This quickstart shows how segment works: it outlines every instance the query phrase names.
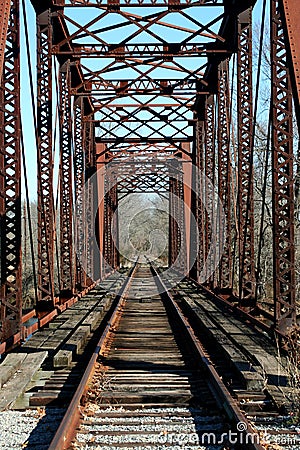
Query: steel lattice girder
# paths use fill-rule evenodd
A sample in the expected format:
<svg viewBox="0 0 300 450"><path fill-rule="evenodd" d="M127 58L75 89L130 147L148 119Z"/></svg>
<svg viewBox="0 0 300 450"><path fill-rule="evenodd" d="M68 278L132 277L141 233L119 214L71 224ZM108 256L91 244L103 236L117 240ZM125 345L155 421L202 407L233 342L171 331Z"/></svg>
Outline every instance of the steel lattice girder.
<svg viewBox="0 0 300 450"><path fill-rule="evenodd" d="M75 229L76 237L76 283L79 288L85 285L85 275L82 266L82 262L85 255L85 250L84 241L85 237L84 228L85 224L84 217L85 217L84 210L84 176L85 166L84 155L82 122L83 110L83 99L81 98L74 101L74 159L74 177L75 201L76 231Z"/></svg>
<svg viewBox="0 0 300 450"><path fill-rule="evenodd" d="M166 60L176 57L183 56L195 57L204 56L210 54L228 53L228 51L223 49L206 48L205 44L171 44L144 44L139 44L124 45L112 44L92 44L76 45L74 49L64 50L60 48L65 44L53 46L53 54L72 56L78 58L106 58L110 57L121 59L127 57L152 57L157 56L162 57Z"/></svg>
<svg viewBox="0 0 300 450"><path fill-rule="evenodd" d="M253 186L253 104L252 81L252 8L240 14L238 18L238 51L237 92L238 120L238 203L239 225L239 297L241 306L255 306L255 271L254 248L254 209Z"/></svg>
<svg viewBox="0 0 300 450"><path fill-rule="evenodd" d="M38 200L38 302L37 308L44 307L40 302L47 302L48 309L54 306L54 229L53 178L52 132L52 59L50 50L52 39L52 30L49 11L47 10L37 16L37 133L38 151L37 160L38 178L37 182Z"/></svg>
<svg viewBox="0 0 300 450"><path fill-rule="evenodd" d="M158 56L169 62L173 57L181 54L189 56L199 52L212 53L223 53L225 49L212 46L208 48L203 40L196 43L192 41L196 38L216 39L220 42L225 42L222 37L213 31L213 26L223 18L221 14L216 14L215 18L207 23L203 23L203 17L198 21L192 4L182 10L178 10L176 15L189 18L196 27L192 29L178 25L178 20L175 24L164 19L173 12L166 8L149 15L141 16L128 11L124 8L107 11L102 8L94 8L94 19L83 22L85 18L82 14L79 21L71 16L74 9L58 9L56 14L59 19L65 21L66 25L72 25L73 32L69 34L64 33L62 39L53 46L53 53L58 54L63 54L77 58L85 55L89 56L96 51L104 57L115 57L117 62L125 62L127 58L133 57L135 52L144 58L151 57L149 64L153 62L152 57ZM135 31L122 39L121 43L115 44L107 41L103 34L118 29L126 27L129 25L135 26ZM170 30L183 32L189 35L177 43L170 43L152 28L158 25ZM108 15L110 19L110 26L104 26L102 22ZM156 43L149 43L148 36L155 37ZM177 65L178 69L185 72L187 68ZM140 43L132 39L140 35ZM111 65L100 72L103 73L107 70L111 71ZM132 60L136 63L140 63L140 60ZM85 42L81 43L84 37Z"/></svg>
<svg viewBox="0 0 300 450"><path fill-rule="evenodd" d="M122 194L127 193L140 192L148 193L152 192L160 194L158 193L168 192L168 183L166 179L162 176L157 173L149 172L145 171L143 174L139 173L135 173L132 175L128 172L126 178L118 182L118 193Z"/></svg>
<svg viewBox="0 0 300 450"><path fill-rule="evenodd" d="M54 0L52 5L63 7L75 6L78 7L85 7L87 6L92 7L99 6L102 8L117 10L119 6L134 7L140 6L155 7L167 7L171 10L177 11L181 9L194 4L197 6L224 6L224 0L196 0L192 1L188 0L184 1L174 0L165 0L161 1L157 0L139 0L137 3L136 0L126 0L122 3L121 1L117 0Z"/></svg>
<svg viewBox="0 0 300 450"><path fill-rule="evenodd" d="M61 67L60 66L59 77L60 108L59 112L60 124L60 145L61 149L60 156L60 290L63 296L68 296L73 294L75 286L74 266L73 243L72 212L73 205L72 192L72 180L71 135L71 103L70 90L71 77L69 65L68 63Z"/></svg>
<svg viewBox="0 0 300 450"><path fill-rule="evenodd" d="M167 80L163 79L153 79L142 74L136 79L129 79L115 80L111 79L107 80L103 78L99 75L99 80L95 75L95 79L90 81L84 81L71 91L73 95L80 95L80 90L84 87L85 89L90 91L91 95L96 95L100 102L104 96L108 100L115 97L123 97L126 95L143 95L147 94L174 95L188 95L192 92L198 92L201 80L198 80L196 76L191 75L182 79L171 79ZM93 76L93 71L87 76Z"/></svg>
<svg viewBox="0 0 300 450"><path fill-rule="evenodd" d="M127 142L133 138L141 139L156 138L164 140L166 136L175 143L189 138L192 132L193 116L191 109L199 89L198 85L202 83L203 70L206 66L206 58L208 54L214 55L228 53L223 40L213 29L223 18L222 14L217 14L215 18L208 23L204 23L195 17L190 6L177 13L194 24L193 29L177 25L164 19L171 13L169 9L146 16L140 16L122 9L115 10L93 9L95 14L93 20L84 20L82 16L80 23L72 15L72 8L61 9L54 14L66 26L72 26L73 32L69 35L65 33L62 39L52 47L52 52L60 56L76 58L82 70L85 79L77 85L73 94L80 95L80 88L90 91L94 107L98 141L114 145L116 141ZM106 42L103 33L110 32L128 25L135 27L136 31L127 35L119 45ZM178 32L189 34L183 39L180 35L178 44L169 43L159 36L155 30L156 25ZM179 75L177 79L168 81L171 77L157 79L156 70L175 71ZM198 57L196 69L191 69L178 59L194 55ZM136 44L131 41L142 35L152 36L157 42L153 44ZM109 62L103 63L97 58L99 70L95 70L95 64L88 63L89 57L96 54ZM133 79L123 80L122 69L134 73ZM116 100L122 97L128 101L123 110ZM206 44L191 42L196 35L208 42ZM108 16L113 23L106 27L101 24ZM110 79L112 73L117 73L122 81ZM166 94L171 100L168 112L165 103ZM157 104L161 96L161 109ZM111 122L112 126L108 128L106 122ZM147 94L152 100L145 99Z"/></svg>
<svg viewBox="0 0 300 450"><path fill-rule="evenodd" d="M89 122L83 121L83 136L85 160L85 187L86 185L85 193L84 212L86 232L85 235L85 250L87 273L90 278L86 280L89 285L92 281L92 279L96 274L94 264L95 263L94 256L93 234L94 232L94 217L95 197L97 194L94 187L94 182L90 180L96 172L95 153L95 137L94 133L95 131L93 122Z"/></svg>
<svg viewBox="0 0 300 450"><path fill-rule="evenodd" d="M292 100L292 92L290 72L288 61L286 31L284 27L282 6L280 0L271 0L271 38L272 46L271 50L272 72L272 162L273 184L273 230L274 242L273 246L274 258L274 288L275 310L275 323L279 330L287 331L288 327L296 323L295 284L295 254L294 231L294 210L293 143Z"/></svg>
<svg viewBox="0 0 300 450"><path fill-rule="evenodd" d="M1 2L0 7L0 16L2 19L0 22L0 81L2 78L2 73L4 61L5 50L6 42L8 27L10 16L11 0L5 0Z"/></svg>
<svg viewBox="0 0 300 450"><path fill-rule="evenodd" d="M183 247L184 247L186 242L185 235L185 228L184 207L183 209L184 200L183 179L182 164L180 161L173 159L169 171L169 191L170 195L169 200L170 217L169 222L169 265L179 272L185 273L187 261L186 260L186 254Z"/></svg>
<svg viewBox="0 0 300 450"><path fill-rule="evenodd" d="M215 183L216 154L215 143L215 100L213 95L211 95L206 99L205 106L205 161L204 165L205 171L205 202L206 206L205 223L205 254L207 258L210 251L213 228L216 226L214 214L214 192L212 188ZM211 259L207 263L206 283L212 287L213 287L214 275L209 276L209 273L214 272L210 269L214 266L214 253Z"/></svg>
<svg viewBox="0 0 300 450"><path fill-rule="evenodd" d="M169 191L170 195L169 206L169 250L168 254L169 262L169 266L173 266L177 258L179 253L180 241L178 241L178 225L175 219L176 211L175 201L176 183L176 179L170 176L169 183Z"/></svg>
<svg viewBox="0 0 300 450"><path fill-rule="evenodd" d="M169 172L174 156L165 155L165 157L158 158L156 153L150 154L144 152L140 154L132 153L124 159L117 153L114 158L109 160L109 171L107 177L112 176L112 181L110 182L117 180L119 194L126 194L134 192L155 192L159 194L168 191L168 180ZM147 160L145 160L145 156L147 156Z"/></svg>
<svg viewBox="0 0 300 450"><path fill-rule="evenodd" d="M117 249L118 243L118 228L116 212L118 204L117 189L117 177L111 169L109 168L105 175L105 191L104 204L105 208L104 215L104 228L105 232L104 247L104 257L105 261L109 264L110 268L116 268L118 264L118 258L119 258Z"/></svg>
<svg viewBox="0 0 300 450"><path fill-rule="evenodd" d="M206 261L205 231L205 218L206 214L204 202L205 196L205 182L202 176L204 173L205 145L205 124L204 120L198 120L196 124L195 131L196 156L195 159L196 167L198 171L197 176L195 188L196 196L196 202L195 209L196 213L195 217L198 228L198 233L199 238L197 243L198 255L196 260L197 272L197 278L202 270Z"/></svg>
<svg viewBox="0 0 300 450"><path fill-rule="evenodd" d="M0 129L0 204L1 226L1 305L0 328L0 338L2 342L19 332L21 327L22 303L21 242L21 163L20 140L20 52L19 0L12 0L10 6L10 12L4 57L3 74L0 89L0 120L2 125Z"/></svg>
<svg viewBox="0 0 300 450"><path fill-rule="evenodd" d="M232 289L232 259L231 236L231 166L230 143L230 107L229 84L228 60L219 64L218 91L218 193L224 209L226 221L225 228L220 217L219 230L219 247L217 251L221 251L222 245L224 245L219 267L219 274L218 287L221 289Z"/></svg>
<svg viewBox="0 0 300 450"><path fill-rule="evenodd" d="M285 17L283 20L285 20L286 30L288 36L289 46L289 57L291 65L291 70L293 66L293 69L291 72L292 78L294 97L294 101L297 119L298 121L298 128L300 128L300 56L299 33L300 12L298 0L281 0L283 4L283 10Z"/></svg>
<svg viewBox="0 0 300 450"><path fill-rule="evenodd" d="M138 144L132 145L128 144L111 149L105 149L104 152L106 156L106 164L116 158L126 162L127 159L147 157L147 163L152 161L153 159L156 161L164 161L172 158L176 156L181 157L182 152L172 146L171 144L163 143L153 145L151 144Z"/></svg>

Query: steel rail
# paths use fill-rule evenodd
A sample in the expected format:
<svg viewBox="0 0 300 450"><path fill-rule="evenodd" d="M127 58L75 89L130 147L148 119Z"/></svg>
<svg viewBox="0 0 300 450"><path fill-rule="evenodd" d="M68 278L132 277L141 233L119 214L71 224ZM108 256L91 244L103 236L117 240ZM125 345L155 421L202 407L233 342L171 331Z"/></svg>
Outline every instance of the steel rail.
<svg viewBox="0 0 300 450"><path fill-rule="evenodd" d="M236 424L241 423L245 426L245 430L239 431L245 435L243 447L248 450L262 450L265 448L257 442L248 442L248 436L258 436L258 434L241 411L237 404L214 367L202 345L196 336L189 322L180 310L154 266L150 263L151 269L159 289L163 291L162 298L165 298L180 322L184 325L186 332L199 356L199 360L206 370L208 376L208 380L211 390L217 401L223 408L230 421Z"/></svg>
<svg viewBox="0 0 300 450"><path fill-rule="evenodd" d="M138 261L136 261L135 264L125 282L116 296L118 300L117 304L99 340L91 358L80 382L59 427L58 428L49 446L48 450L60 450L67 449L71 443L76 433L76 429L80 420L80 402L86 391L89 383L93 376L97 359L102 350L106 344L108 337L116 322L119 316L121 309L125 302L127 293L136 270Z"/></svg>

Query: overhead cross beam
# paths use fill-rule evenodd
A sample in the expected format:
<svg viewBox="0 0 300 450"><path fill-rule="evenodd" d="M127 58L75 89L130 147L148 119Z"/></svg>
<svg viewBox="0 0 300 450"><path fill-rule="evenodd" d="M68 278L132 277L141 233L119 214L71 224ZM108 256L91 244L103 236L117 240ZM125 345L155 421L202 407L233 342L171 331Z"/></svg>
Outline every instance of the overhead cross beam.
<svg viewBox="0 0 300 450"><path fill-rule="evenodd" d="M122 2L118 0L72 0L68 1L60 0L53 0L53 4L57 6L66 7L74 6L79 7L84 7L88 6L91 7L100 6L103 8L114 10L118 10L118 7L122 6L129 7L145 6L150 7L168 7L172 10L176 11L191 5L202 6L223 6L226 0L187 0L183 1L175 0L139 0L138 4L135 0L131 0Z"/></svg>

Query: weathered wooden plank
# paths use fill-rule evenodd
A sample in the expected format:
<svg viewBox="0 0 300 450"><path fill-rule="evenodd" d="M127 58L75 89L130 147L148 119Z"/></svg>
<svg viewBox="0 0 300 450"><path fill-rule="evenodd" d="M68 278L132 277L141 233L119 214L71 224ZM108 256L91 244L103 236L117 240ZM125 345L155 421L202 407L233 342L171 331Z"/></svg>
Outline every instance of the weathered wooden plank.
<svg viewBox="0 0 300 450"><path fill-rule="evenodd" d="M5 360L1 363L0 368L0 389L6 383L19 368L26 357L26 353L11 353L6 356Z"/></svg>
<svg viewBox="0 0 300 450"><path fill-rule="evenodd" d="M0 402L0 411L5 409L16 400L18 396L24 392L26 387L30 382L32 378L39 369L44 361L48 354L46 351L42 351L26 355L15 376L8 381L5 387L1 389Z"/></svg>

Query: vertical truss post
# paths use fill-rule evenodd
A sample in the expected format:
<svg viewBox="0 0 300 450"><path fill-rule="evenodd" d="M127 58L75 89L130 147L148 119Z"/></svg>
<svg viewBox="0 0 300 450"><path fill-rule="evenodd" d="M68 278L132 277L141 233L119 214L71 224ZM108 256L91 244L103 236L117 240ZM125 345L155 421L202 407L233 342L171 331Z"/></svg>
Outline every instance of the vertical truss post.
<svg viewBox="0 0 300 450"><path fill-rule="evenodd" d="M281 0L271 0L271 50L272 72L272 162L273 184L273 240L274 274L275 325L281 332L287 332L288 328L296 323L295 284L295 254L294 231L294 209L293 146L292 99L292 92L287 40L282 4Z"/></svg>
<svg viewBox="0 0 300 450"><path fill-rule="evenodd" d="M169 243L168 262L169 266L172 266L176 259L177 255L176 238L175 240L176 232L175 227L176 223L174 217L174 196L173 198L175 187L175 180L172 175L172 173L170 173L169 180Z"/></svg>
<svg viewBox="0 0 300 450"><path fill-rule="evenodd" d="M107 263L109 267L111 267L111 263L110 259L111 253L110 254L111 249L111 245L110 238L111 238L110 231L111 208L109 192L109 183L107 173L107 169L105 169L105 177L104 184L105 188L104 205L104 252L103 250L104 258L104 269L106 273L106 265Z"/></svg>
<svg viewBox="0 0 300 450"><path fill-rule="evenodd" d="M238 189L239 235L239 297L241 306L250 307L255 306L255 272L254 249L254 208L253 185L253 108L252 63L252 7L238 15L238 46L237 69L237 97L238 119Z"/></svg>
<svg viewBox="0 0 300 450"><path fill-rule="evenodd" d="M85 248L84 244L85 240L84 226L85 222L84 220L85 216L84 207L84 195L83 191L84 187L84 168L83 135L82 123L83 115L83 101L81 96L74 101L74 176L75 198L75 209L76 221L75 219L76 227L76 284L78 289L81 289L85 284L85 275L82 268L82 263L85 256L84 252Z"/></svg>
<svg viewBox="0 0 300 450"><path fill-rule="evenodd" d="M197 255L194 268L195 270L195 279L198 281L206 259L205 248L205 207L203 202L204 198L204 192L205 186L203 182L204 164L204 120L197 120L195 127L195 156L193 159L193 163L195 166L195 170L193 174L193 187L194 191L192 196L193 200L192 208L195 213L195 218L198 230L195 234L194 242L192 244L197 250Z"/></svg>
<svg viewBox="0 0 300 450"><path fill-rule="evenodd" d="M94 187L94 182L88 182L95 173L96 172L95 155L95 131L94 124L88 116L83 123L83 140L85 160L85 173L86 193L84 206L86 225L85 250L87 273L86 283L90 284L95 276L94 269L95 264L94 257L95 257L93 243L93 237L95 230L94 226L95 224L94 209L95 205L94 198L96 194Z"/></svg>
<svg viewBox="0 0 300 450"><path fill-rule="evenodd" d="M170 170L169 179L169 190L170 194L169 207L170 211L169 230L170 228L169 237L169 266L173 265L176 270L182 273L184 273L186 269L186 261L185 257L186 253L181 246L185 245L185 223L184 216L185 212L183 207L184 203L183 178L182 177L181 163L177 160L173 159L171 163L172 167Z"/></svg>
<svg viewBox="0 0 300 450"><path fill-rule="evenodd" d="M199 233L195 225L191 219L190 228L190 240L189 244L190 248L190 263L189 265L190 269L189 276L195 280L198 281L200 271L199 256ZM196 223L198 222L197 209L197 197L198 195L196 191L197 189L197 173L195 169L196 165L197 151L197 123L198 122L194 123L193 134L192 152L191 159L192 164L191 177L191 215L193 215ZM197 121L197 116L194 115Z"/></svg>
<svg viewBox="0 0 300 450"><path fill-rule="evenodd" d="M229 292L232 288L232 260L231 237L231 165L230 142L230 103L229 86L228 59L220 63L218 70L218 189L219 197L224 209L226 224L219 222L219 244L224 244L224 249L221 257L219 269L219 288Z"/></svg>
<svg viewBox="0 0 300 450"><path fill-rule="evenodd" d="M198 195L197 188L199 187L198 176L196 169L197 159L198 146L197 145L198 119L197 115L193 115L197 122L194 123L193 134L192 154L191 159L192 163L191 186L192 186L191 193L191 213L195 219L195 226L191 220L190 229L190 244L189 242L190 250L190 277L198 281L200 271L199 248L199 242L198 219L198 207L197 209Z"/></svg>
<svg viewBox="0 0 300 450"><path fill-rule="evenodd" d="M53 189L53 168L52 145L52 61L51 52L52 30L49 11L46 11L37 16L37 131L38 141L37 172L38 178L37 183L38 205L38 302L37 309L51 309L54 305L54 232L53 228L54 218Z"/></svg>
<svg viewBox="0 0 300 450"><path fill-rule="evenodd" d="M10 13L5 48L2 79L0 89L0 206L1 242L1 276L0 299L1 304L0 327L0 338L2 342L10 338L16 333L20 332L21 325L22 303L21 243L21 168L20 137L21 133L20 126L20 47L19 0L11 0L10 5Z"/></svg>
<svg viewBox="0 0 300 450"><path fill-rule="evenodd" d="M115 179L113 187L111 191L112 205L112 207L113 215L111 227L112 225L112 235L114 239L113 241L112 250L112 267L115 268L119 265L118 241L118 217L117 213L118 201L117 184Z"/></svg>
<svg viewBox="0 0 300 450"><path fill-rule="evenodd" d="M169 266L173 266L178 256L179 252L180 245L180 241L178 243L178 239L180 240L180 236L178 236L178 225L176 221L176 196L175 198L177 187L176 172L174 166L175 162L176 161L172 160L170 165L169 182Z"/></svg>
<svg viewBox="0 0 300 450"><path fill-rule="evenodd" d="M60 167L59 171L60 177L60 285L60 290L62 298L71 296L74 292L75 283L74 274L72 212L73 203L72 196L72 163L71 140L72 133L71 112L70 79L70 70L69 61L59 69L59 85L60 103L59 107L60 127Z"/></svg>
<svg viewBox="0 0 300 450"><path fill-rule="evenodd" d="M111 268L116 268L118 264L118 254L116 245L117 241L117 222L115 214L117 207L117 184L116 175L113 169L109 168L106 172L105 183L105 200L104 223L104 231L105 235L104 240L104 254L105 260Z"/></svg>
<svg viewBox="0 0 300 450"><path fill-rule="evenodd" d="M216 166L215 161L215 106L214 95L209 95L205 104L205 160L204 164L205 168L205 201L206 205L205 218L205 254L207 259L210 250L215 244L212 240L212 234L213 228L217 225L213 222L215 221L214 212L214 196L215 170ZM214 263L214 254L212 254L212 258L207 264L206 284L212 288L214 287L214 274L209 276L209 272L212 270Z"/></svg>
<svg viewBox="0 0 300 450"><path fill-rule="evenodd" d="M178 198L177 203L176 201L177 207L176 215L179 224L178 231L178 241L180 244L180 250L179 271L185 274L187 266L187 256L186 245L187 243L186 238L185 215L184 189L183 180L183 176L182 163L179 164L179 169L177 177L176 194Z"/></svg>

